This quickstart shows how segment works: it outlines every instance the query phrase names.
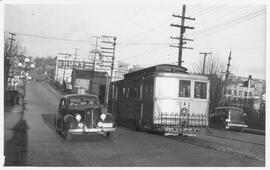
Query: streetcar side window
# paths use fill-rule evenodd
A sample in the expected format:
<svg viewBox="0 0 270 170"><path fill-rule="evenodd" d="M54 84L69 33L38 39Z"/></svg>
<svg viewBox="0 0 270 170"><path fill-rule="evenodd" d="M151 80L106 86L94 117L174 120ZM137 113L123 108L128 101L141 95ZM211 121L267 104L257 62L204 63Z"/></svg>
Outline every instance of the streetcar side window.
<svg viewBox="0 0 270 170"><path fill-rule="evenodd" d="M187 80L180 80L179 83L179 97L184 97L189 98L190 96L191 82Z"/></svg>
<svg viewBox="0 0 270 170"><path fill-rule="evenodd" d="M129 98L132 99L138 98L137 97L137 90L138 92L137 85L137 79L134 79L130 85Z"/></svg>
<svg viewBox="0 0 270 170"><path fill-rule="evenodd" d="M143 97L148 97L149 95L149 86L147 85L144 86Z"/></svg>
<svg viewBox="0 0 270 170"><path fill-rule="evenodd" d="M149 85L145 84L143 87L143 97L145 98L149 98L153 97L153 85Z"/></svg>
<svg viewBox="0 0 270 170"><path fill-rule="evenodd" d="M125 99L128 99L129 97L129 88L126 88Z"/></svg>
<svg viewBox="0 0 270 170"><path fill-rule="evenodd" d="M206 99L207 97L207 83L203 82L201 82L195 81L194 92L194 98L202 99Z"/></svg>

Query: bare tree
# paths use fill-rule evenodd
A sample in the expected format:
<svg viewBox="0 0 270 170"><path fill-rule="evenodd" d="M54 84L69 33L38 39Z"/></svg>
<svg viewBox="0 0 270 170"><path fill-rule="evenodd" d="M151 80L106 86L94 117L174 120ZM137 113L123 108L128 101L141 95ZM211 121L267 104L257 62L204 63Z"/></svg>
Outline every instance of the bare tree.
<svg viewBox="0 0 270 170"><path fill-rule="evenodd" d="M24 55L25 51L23 47L22 49L21 42L21 40L15 40L12 44L12 46L7 36L5 36L4 41L4 75L5 83L4 81L5 88L6 90L8 78L14 76L18 70L17 68L19 62L22 62L23 58L20 56Z"/></svg>
<svg viewBox="0 0 270 170"><path fill-rule="evenodd" d="M210 81L210 103L209 110L210 114L212 113L213 109L221 104L222 96L222 92L224 85L224 81L223 81L221 76L218 76L225 73L226 65L226 64L221 58L216 55L208 55L206 58L204 72L207 77L208 75L208 77ZM193 73L198 74L203 74L203 68L204 58L203 57L199 60L198 64L193 67Z"/></svg>
<svg viewBox="0 0 270 170"><path fill-rule="evenodd" d="M226 67L226 63L222 60L221 59L221 58L216 55L217 56L211 55L207 56L206 58L204 71L205 75L217 75L222 73L225 72ZM197 74L202 74L203 72L203 66L204 58L202 57L199 61L199 63L193 67L193 72Z"/></svg>

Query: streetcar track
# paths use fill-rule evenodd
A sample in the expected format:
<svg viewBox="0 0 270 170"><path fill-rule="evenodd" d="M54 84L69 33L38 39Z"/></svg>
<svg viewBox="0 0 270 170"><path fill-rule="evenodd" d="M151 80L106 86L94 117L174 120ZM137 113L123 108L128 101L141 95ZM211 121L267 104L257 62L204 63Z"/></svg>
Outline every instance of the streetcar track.
<svg viewBox="0 0 270 170"><path fill-rule="evenodd" d="M260 161L265 161L265 156L263 156L260 154L253 152L246 152L239 148L233 147L228 145L215 142L207 140L195 138L189 138L177 136L178 137L173 136L169 137L168 138L179 141L187 143L206 148L215 150L224 152L237 154L244 157L252 159L256 159ZM217 146L214 146L215 145Z"/></svg>
<svg viewBox="0 0 270 170"><path fill-rule="evenodd" d="M255 142L245 141L240 139L236 139L228 137L225 137L217 135L209 134L205 133L205 135L209 136L216 137L229 140L242 142L245 143L253 144L262 146L266 146L264 144Z"/></svg>

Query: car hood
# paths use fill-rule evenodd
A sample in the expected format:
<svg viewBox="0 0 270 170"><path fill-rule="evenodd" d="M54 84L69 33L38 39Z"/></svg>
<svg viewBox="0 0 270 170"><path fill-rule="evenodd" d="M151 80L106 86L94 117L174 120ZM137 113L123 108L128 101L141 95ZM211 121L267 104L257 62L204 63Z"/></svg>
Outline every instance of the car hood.
<svg viewBox="0 0 270 170"><path fill-rule="evenodd" d="M93 109L97 109L100 107L96 106L75 106L73 107L68 107L68 110L71 111L85 111Z"/></svg>

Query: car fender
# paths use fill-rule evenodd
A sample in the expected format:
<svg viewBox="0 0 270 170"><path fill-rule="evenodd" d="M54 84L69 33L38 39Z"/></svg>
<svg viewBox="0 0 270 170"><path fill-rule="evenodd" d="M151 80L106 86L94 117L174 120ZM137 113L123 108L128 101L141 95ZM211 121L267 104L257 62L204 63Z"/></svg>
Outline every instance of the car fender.
<svg viewBox="0 0 270 170"><path fill-rule="evenodd" d="M73 115L69 114L68 114L64 116L64 122L66 123L70 123L77 122L77 121Z"/></svg>
<svg viewBox="0 0 270 170"><path fill-rule="evenodd" d="M67 129L76 127L78 122L77 121L74 117L73 115L69 114L67 115L65 115L64 118L64 122L65 126Z"/></svg>
<svg viewBox="0 0 270 170"><path fill-rule="evenodd" d="M114 118L112 114L110 113L103 113L106 114L106 118L105 118L104 122L113 123L114 123Z"/></svg>

